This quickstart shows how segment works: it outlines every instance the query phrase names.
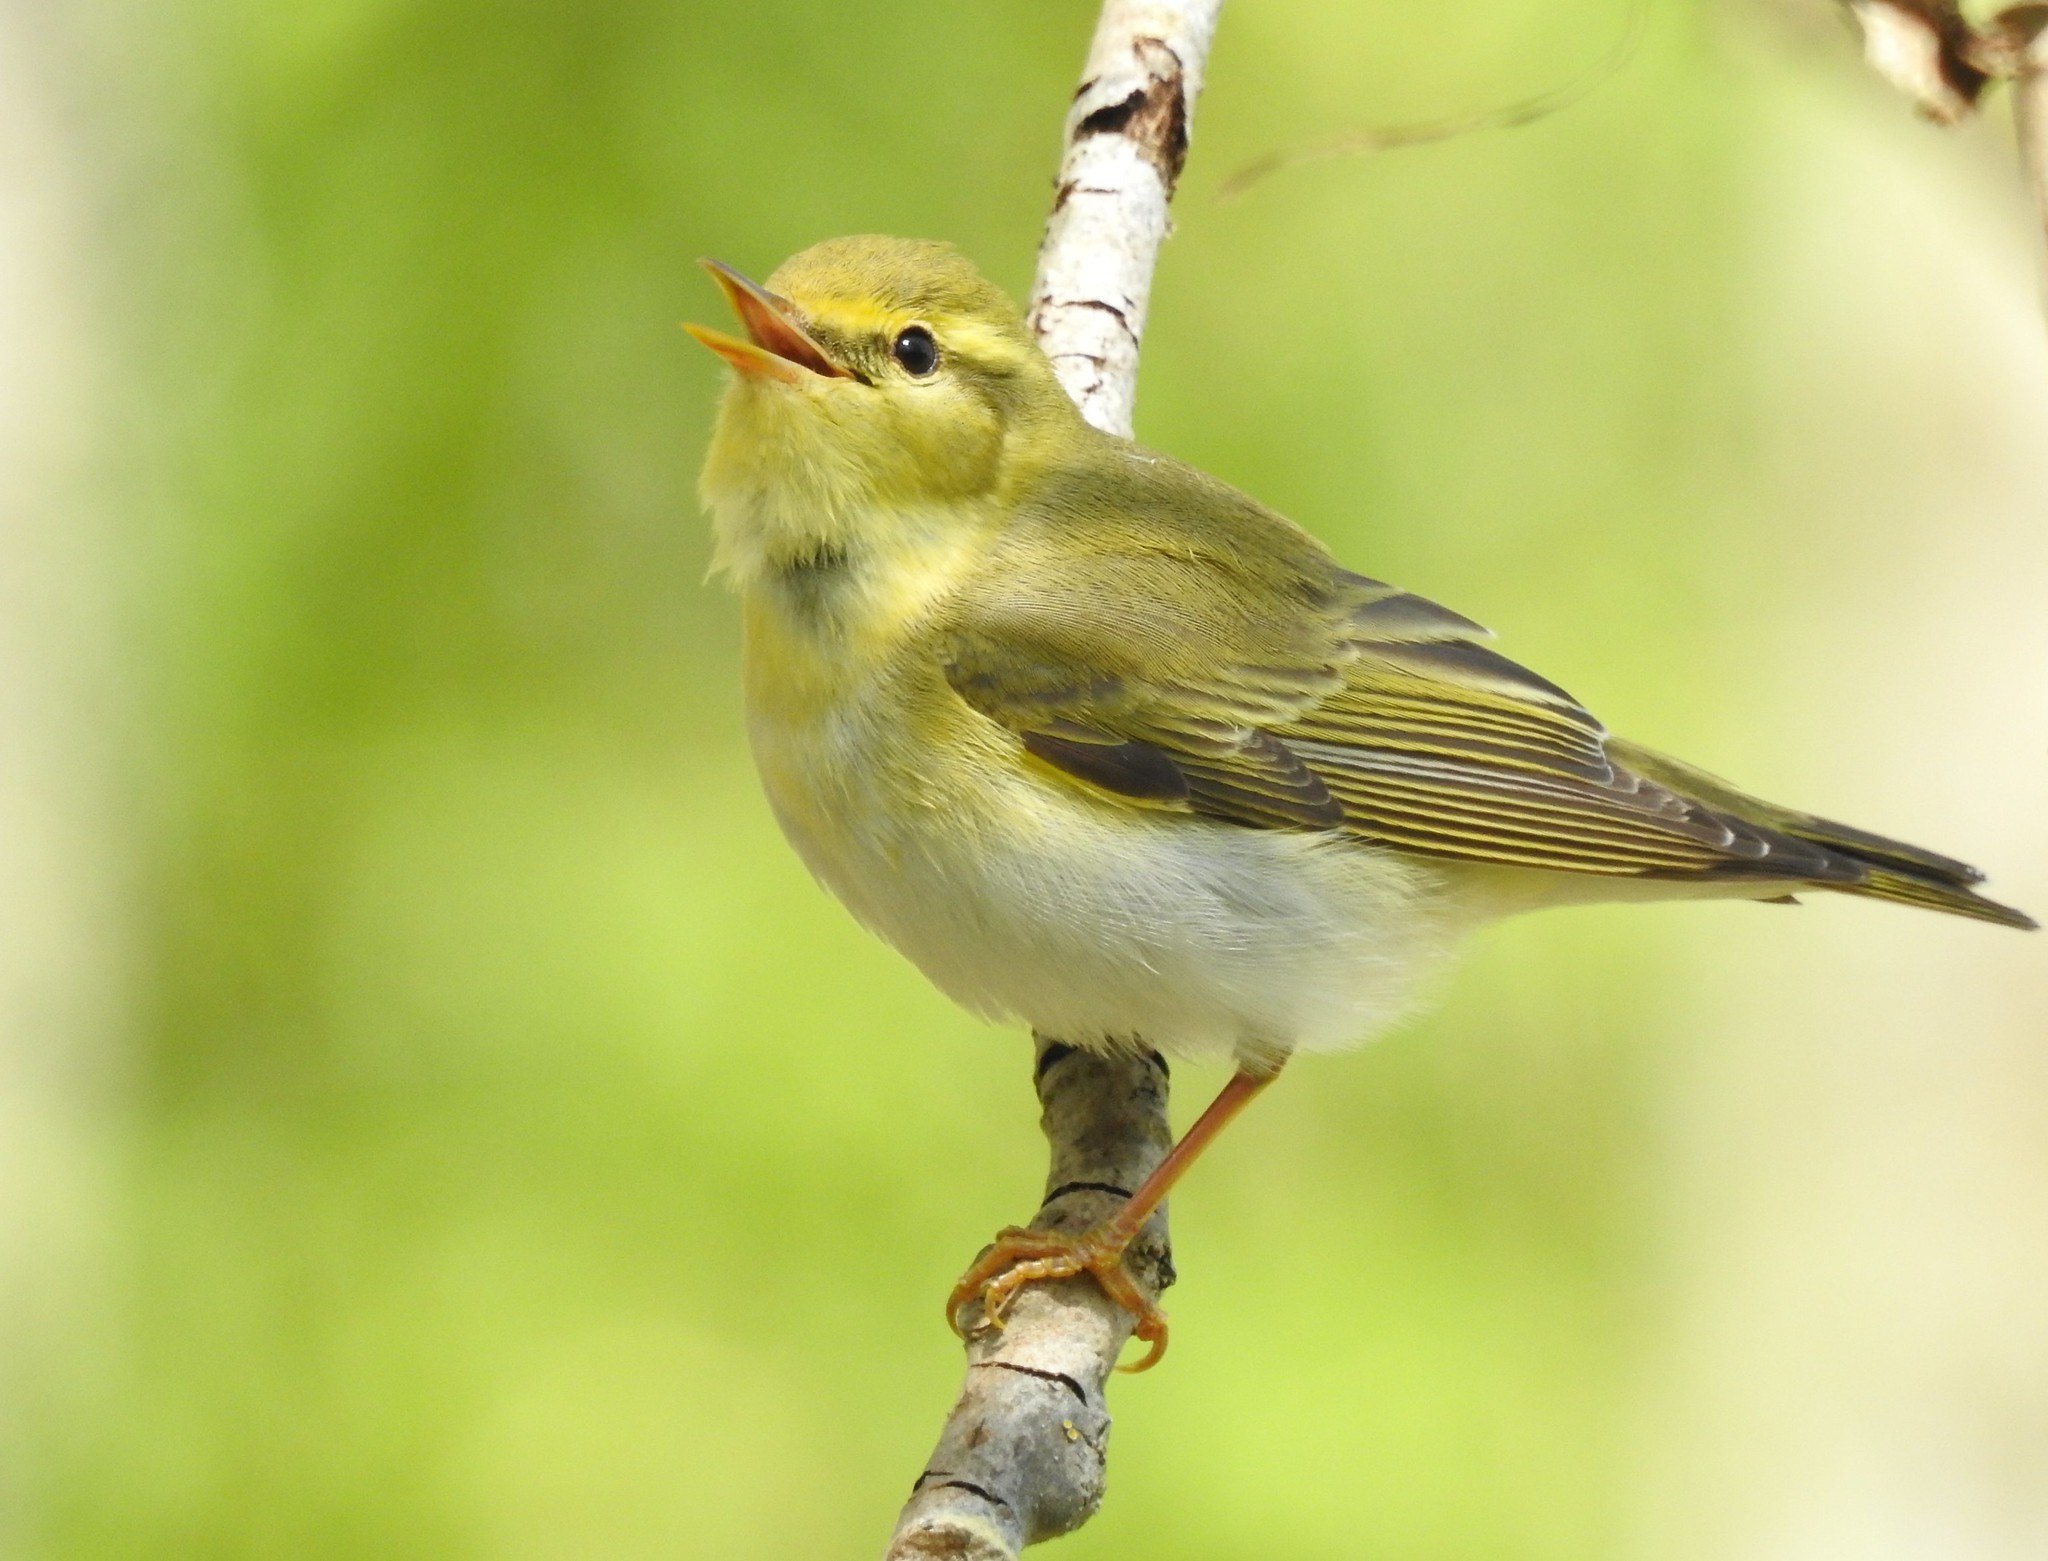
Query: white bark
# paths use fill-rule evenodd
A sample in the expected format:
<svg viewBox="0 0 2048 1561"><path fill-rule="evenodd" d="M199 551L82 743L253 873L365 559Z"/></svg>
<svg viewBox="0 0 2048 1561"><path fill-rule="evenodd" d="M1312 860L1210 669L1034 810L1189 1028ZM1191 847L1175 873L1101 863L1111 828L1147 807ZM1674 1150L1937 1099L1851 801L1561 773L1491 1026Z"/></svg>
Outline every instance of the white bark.
<svg viewBox="0 0 2048 1561"><path fill-rule="evenodd" d="M1169 228L1168 208L1186 156L1190 121L1222 0L1106 0L1066 127L1065 147L1029 309L1030 323L1072 397L1092 423L1113 433L1131 434L1138 358L1156 257Z"/></svg>
<svg viewBox="0 0 2048 1561"><path fill-rule="evenodd" d="M1090 422L1115 434L1131 434L1137 365L1155 261L1168 229L1168 208L1187 150L1189 123L1222 0L1106 0L1066 128L1065 149L1030 306L1030 322L1066 387ZM1103 1497L1109 1424L1104 1389L1134 1321L1087 1276L1021 1291L1000 1331L980 1329L968 1340L966 1381L900 1519L884 1561L1013 1561L1023 1547L1076 1529L1093 1515ZM1171 1147L1165 1064L1155 1056L1101 1057L1040 1037L1036 1078L1051 1157L1045 1198L1033 1226L1079 1233L1113 1214ZM1172 1280L1163 1207L1126 1258L1133 1275L1154 1295Z"/></svg>

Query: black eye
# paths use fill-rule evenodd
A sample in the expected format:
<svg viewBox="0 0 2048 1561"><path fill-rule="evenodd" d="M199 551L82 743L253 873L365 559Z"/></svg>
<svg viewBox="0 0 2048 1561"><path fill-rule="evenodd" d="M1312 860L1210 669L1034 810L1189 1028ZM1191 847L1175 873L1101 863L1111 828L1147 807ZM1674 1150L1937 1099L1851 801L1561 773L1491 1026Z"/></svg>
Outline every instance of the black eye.
<svg viewBox="0 0 2048 1561"><path fill-rule="evenodd" d="M905 371L915 377L925 377L934 372L938 364L939 356L937 345L930 331L922 325L911 325L897 335L891 347L892 356Z"/></svg>

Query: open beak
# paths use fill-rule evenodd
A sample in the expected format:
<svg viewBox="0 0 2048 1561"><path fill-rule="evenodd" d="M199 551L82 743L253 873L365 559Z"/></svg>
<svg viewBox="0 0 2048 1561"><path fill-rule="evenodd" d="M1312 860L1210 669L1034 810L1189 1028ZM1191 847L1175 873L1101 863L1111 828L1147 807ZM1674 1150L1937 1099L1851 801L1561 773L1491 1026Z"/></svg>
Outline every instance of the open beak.
<svg viewBox="0 0 2048 1561"><path fill-rule="evenodd" d="M809 377L852 378L851 372L833 363L817 342L794 320L789 304L723 263L708 258L699 262L718 284L748 336L747 341L721 331L689 323L682 328L744 375L795 384Z"/></svg>

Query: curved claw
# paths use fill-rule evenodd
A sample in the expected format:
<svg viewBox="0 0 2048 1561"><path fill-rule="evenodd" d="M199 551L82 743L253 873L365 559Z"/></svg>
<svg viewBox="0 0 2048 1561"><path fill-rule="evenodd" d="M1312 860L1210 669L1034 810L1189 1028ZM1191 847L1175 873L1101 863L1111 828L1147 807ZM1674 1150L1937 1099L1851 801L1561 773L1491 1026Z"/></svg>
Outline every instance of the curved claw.
<svg viewBox="0 0 2048 1561"><path fill-rule="evenodd" d="M958 1280L947 1298L946 1315L949 1327L964 1341L972 1330L962 1326L959 1315L962 1309L978 1299L984 1302L984 1326L1001 1327L1001 1316L986 1296L992 1284L1006 1270L1022 1260L1050 1257L1065 1249L1052 1236L1013 1226L1004 1228Z"/></svg>
<svg viewBox="0 0 2048 1561"><path fill-rule="evenodd" d="M947 1300L947 1322L964 1339L970 1333L960 1322L960 1311L978 1298L982 1304L983 1326L1000 1329L1016 1295L1025 1285L1059 1280L1087 1273L1093 1277L1106 1296L1134 1317L1133 1336L1149 1345L1147 1355L1117 1370L1133 1374L1152 1368L1165 1353L1168 1335L1165 1313L1139 1287L1123 1264L1123 1244L1112 1246L1092 1232L1078 1237L1011 1227L1004 1229L955 1285Z"/></svg>
<svg viewBox="0 0 2048 1561"><path fill-rule="evenodd" d="M1133 1336L1148 1344L1147 1354L1135 1361L1119 1364L1115 1369L1122 1374L1136 1374L1152 1369L1165 1354L1168 1341L1168 1332L1163 1312L1154 1319L1139 1318Z"/></svg>

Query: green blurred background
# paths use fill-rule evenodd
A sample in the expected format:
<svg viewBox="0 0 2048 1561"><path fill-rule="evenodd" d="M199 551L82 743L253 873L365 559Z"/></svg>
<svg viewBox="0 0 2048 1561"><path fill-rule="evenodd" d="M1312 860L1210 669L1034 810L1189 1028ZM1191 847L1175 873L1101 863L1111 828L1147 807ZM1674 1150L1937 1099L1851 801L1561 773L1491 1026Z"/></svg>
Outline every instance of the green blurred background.
<svg viewBox="0 0 2048 1561"><path fill-rule="evenodd" d="M1093 3L601 0L3 0L0 50L0 1554L67 1557L831 1558L875 1555L958 1380L938 1301L990 1230L1030 1209L1042 1167L1023 1039L956 1014L810 884L774 832L742 751L732 602L711 586L693 483L720 373L674 326L719 312L696 255L760 272L819 237L871 230L952 238L1021 294ZM1469 611L1626 731L1776 795L1984 862L2003 898L2048 910L2048 352L2031 234L2000 121L1941 136L1865 75L1826 5L1665 0L1621 74L1535 127L1285 173L1229 204L1214 190L1251 157L1351 127L1463 115L1568 81L1612 47L1627 0L1241 0L1226 9L1147 343L1139 433L1297 516L1359 567ZM1363 1054L1308 1063L1219 1147L1176 1203L1175 1351L1163 1371L1118 1386L1109 1506L1062 1554L1080 1557L1939 1561L2048 1555L2048 958L2040 941L1867 904L1571 912L1503 927L1478 947L1431 1015ZM1179 1070L1183 1118L1218 1078Z"/></svg>

